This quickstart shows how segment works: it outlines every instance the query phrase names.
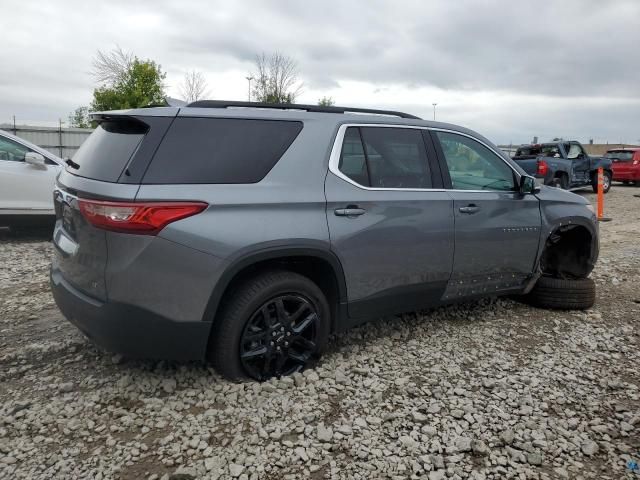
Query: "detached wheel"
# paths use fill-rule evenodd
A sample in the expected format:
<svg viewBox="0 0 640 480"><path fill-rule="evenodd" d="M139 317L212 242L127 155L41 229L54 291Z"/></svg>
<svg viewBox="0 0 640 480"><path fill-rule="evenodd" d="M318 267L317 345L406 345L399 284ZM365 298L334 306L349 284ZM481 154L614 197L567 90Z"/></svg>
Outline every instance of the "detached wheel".
<svg viewBox="0 0 640 480"><path fill-rule="evenodd" d="M608 193L611 187L612 181L612 174L607 171L603 171L603 193ZM595 194L598 190L598 177L597 173L593 176L592 183L592 188Z"/></svg>
<svg viewBox="0 0 640 480"><path fill-rule="evenodd" d="M564 279L558 279L544 276L540 277L533 289L524 298L526 302L534 306L542 308L566 310L580 310L587 309L593 306L595 302L595 282L590 278L570 280Z"/></svg>
<svg viewBox="0 0 640 480"><path fill-rule="evenodd" d="M209 355L217 371L227 378L235 380L249 377L261 381L294 373L302 370L318 357L328 338L330 321L330 311L326 298L316 284L304 276L289 271L268 271L248 280L239 286L224 305L212 332Z"/></svg>

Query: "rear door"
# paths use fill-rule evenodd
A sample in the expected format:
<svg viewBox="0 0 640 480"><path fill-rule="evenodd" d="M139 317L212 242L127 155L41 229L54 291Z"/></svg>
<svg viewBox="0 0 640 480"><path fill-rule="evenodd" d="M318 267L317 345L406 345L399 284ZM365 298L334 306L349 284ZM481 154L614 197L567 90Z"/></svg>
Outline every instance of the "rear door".
<svg viewBox="0 0 640 480"><path fill-rule="evenodd" d="M520 195L516 190L517 175L501 156L479 140L465 134L446 131L434 131L432 135L441 159L441 164L449 194L453 201L453 209L455 220L455 252L452 275L445 296L446 300L505 291L521 287L524 281L532 273L539 243L541 220L538 199L533 195Z"/></svg>
<svg viewBox="0 0 640 480"><path fill-rule="evenodd" d="M25 155L32 150L18 142L0 135L0 214L53 214L53 190L56 176L60 169L56 163L48 159L45 160L45 165L39 166L30 164L25 162Z"/></svg>
<svg viewBox="0 0 640 480"><path fill-rule="evenodd" d="M450 275L453 259L453 228L452 199L442 188L441 177L433 148L428 136L425 145L424 130L399 126L343 125L339 130L330 159L330 170L326 179L327 216L332 248L342 262L347 284L350 316L356 318L414 309L440 300Z"/></svg>

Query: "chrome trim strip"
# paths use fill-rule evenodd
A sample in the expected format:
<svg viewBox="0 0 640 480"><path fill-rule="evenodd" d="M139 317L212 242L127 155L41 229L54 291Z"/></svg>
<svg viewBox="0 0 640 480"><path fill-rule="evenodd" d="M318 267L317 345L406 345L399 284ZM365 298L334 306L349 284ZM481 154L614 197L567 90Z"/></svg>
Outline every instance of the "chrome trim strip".
<svg viewBox="0 0 640 480"><path fill-rule="evenodd" d="M418 192L422 191L431 192L461 192L484 193L513 193L508 191L496 190L473 190L451 189L413 188L392 188L370 187L361 185L351 179L342 173L338 168L340 159L341 150L346 130L349 127L370 127L393 128L399 128L440 131L459 135L467 137L481 144L498 156L515 174L518 179L522 176L493 148L482 141L468 134L453 130L434 127L415 126L411 125L388 124L366 123L344 123L339 128L332 149L329 162L329 169L331 173L343 180L361 189L371 191L393 191Z"/></svg>

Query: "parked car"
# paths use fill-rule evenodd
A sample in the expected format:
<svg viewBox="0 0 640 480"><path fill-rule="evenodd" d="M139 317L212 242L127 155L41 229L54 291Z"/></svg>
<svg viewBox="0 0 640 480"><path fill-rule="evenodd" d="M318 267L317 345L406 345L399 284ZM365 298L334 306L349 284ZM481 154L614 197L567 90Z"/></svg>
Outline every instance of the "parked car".
<svg viewBox="0 0 640 480"><path fill-rule="evenodd" d="M580 143L576 141L563 141L540 144L526 145L519 147L513 159L527 173L540 180L543 184L565 189L569 189L591 185L595 193L597 189L597 176L598 168L603 167L603 190L606 194L611 186L612 174L612 163L610 159L598 157L590 157Z"/></svg>
<svg viewBox="0 0 640 480"><path fill-rule="evenodd" d="M611 159L612 163L613 179L615 181L619 181L625 184L631 184L640 185L640 148L621 148L617 149L608 150L604 157Z"/></svg>
<svg viewBox="0 0 640 480"><path fill-rule="evenodd" d="M20 227L27 226L39 226L53 223L55 216L53 201L53 192L56 175L62 170L63 160L47 151L7 132L0 130L0 226Z"/></svg>
<svg viewBox="0 0 640 480"><path fill-rule="evenodd" d="M55 197L57 219L53 239L56 251L51 270L51 283L56 302L66 317L100 346L130 356L181 359L211 359L219 372L232 379L249 377L261 380L301 370L321 352L331 332L339 332L371 318L490 295L522 294L524 300L543 307L588 309L594 302L595 286L589 276L598 255L598 229L592 206L580 196L554 188L541 187L485 137L459 126L427 121L399 112L299 105L267 105L244 102L197 101L183 108L163 107L92 114L99 125L58 178Z"/></svg>

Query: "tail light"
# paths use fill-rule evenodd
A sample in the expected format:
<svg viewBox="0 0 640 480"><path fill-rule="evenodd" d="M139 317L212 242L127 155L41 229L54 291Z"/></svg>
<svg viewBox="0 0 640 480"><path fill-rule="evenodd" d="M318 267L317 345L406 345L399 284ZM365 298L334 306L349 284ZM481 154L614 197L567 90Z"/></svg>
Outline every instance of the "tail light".
<svg viewBox="0 0 640 480"><path fill-rule="evenodd" d="M545 177L548 172L549 168L547 163L543 160L538 160L537 165L537 174Z"/></svg>
<svg viewBox="0 0 640 480"><path fill-rule="evenodd" d="M95 227L118 232L137 234L154 235L161 231L168 224L202 212L209 205L202 202L118 202L78 199L79 207L84 218Z"/></svg>

